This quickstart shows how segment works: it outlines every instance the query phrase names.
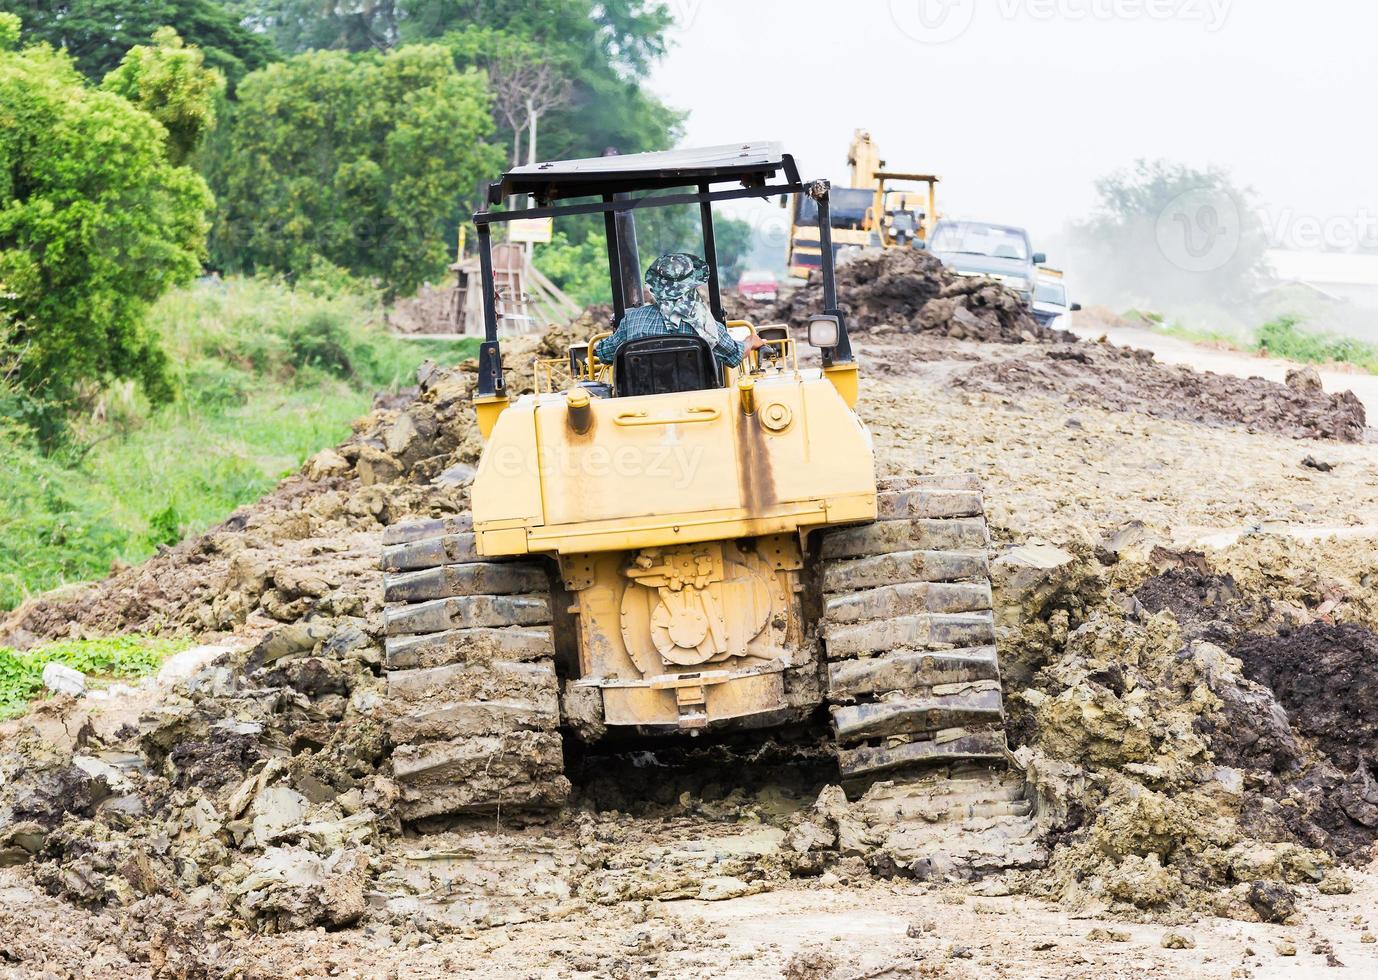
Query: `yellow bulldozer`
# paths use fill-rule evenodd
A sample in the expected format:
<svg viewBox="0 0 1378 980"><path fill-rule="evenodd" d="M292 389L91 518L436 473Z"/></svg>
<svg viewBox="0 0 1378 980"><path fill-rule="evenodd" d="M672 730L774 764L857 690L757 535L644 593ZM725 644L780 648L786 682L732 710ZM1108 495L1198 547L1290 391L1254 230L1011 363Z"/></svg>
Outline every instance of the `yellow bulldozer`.
<svg viewBox="0 0 1378 980"><path fill-rule="evenodd" d="M933 174L889 171L869 131L856 130L848 149L849 186L830 189L833 202L828 218L834 253L871 248L924 247L938 219L936 192L940 178ZM804 279L821 265L819 212L807 195L794 200L786 265L791 276Z"/></svg>
<svg viewBox="0 0 1378 980"><path fill-rule="evenodd" d="M877 484L870 434L855 410L862 384L834 284L827 181L801 181L793 158L773 142L534 164L511 170L490 186L489 202L530 194L530 208L474 214L487 316L474 403L485 447L471 490L471 514L394 526L383 550L390 737L403 817L558 808L571 792L564 770L565 740L714 738L793 724L829 732L843 785L859 785L957 763L1002 766L1006 753L981 494L976 483L928 478ZM491 285L491 227L513 219L603 215L613 304L612 320L568 349L568 385L511 398L506 388ZM715 259L713 204L783 194L807 198L820 216L823 304L796 337L788 327L728 320L723 313ZM597 357L596 344L643 298L633 216L641 210L688 205L700 208L709 309L740 340L754 333L767 342L736 367L723 367L698 335L663 335L626 341L608 364Z"/></svg>

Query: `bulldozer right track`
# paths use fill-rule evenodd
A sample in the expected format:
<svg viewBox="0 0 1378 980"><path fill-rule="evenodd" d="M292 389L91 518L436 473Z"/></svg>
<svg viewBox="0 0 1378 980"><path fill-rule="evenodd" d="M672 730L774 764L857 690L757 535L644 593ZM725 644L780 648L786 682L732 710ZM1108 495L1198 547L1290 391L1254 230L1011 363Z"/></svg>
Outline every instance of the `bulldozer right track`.
<svg viewBox="0 0 1378 980"><path fill-rule="evenodd" d="M476 554L468 515L396 525L386 531L382 556L389 733L403 819L412 820L443 814L541 810L559 807L571 789L564 775L549 580L540 562L516 560L487 561Z"/></svg>
<svg viewBox="0 0 1378 980"><path fill-rule="evenodd" d="M972 878L1045 859L1022 774L1009 769L988 563L989 540L978 481L963 478L881 485L876 523L826 532L821 545L822 611L820 629L825 653L827 694L841 775L860 794L854 805L877 841L875 870L926 878Z"/></svg>
<svg viewBox="0 0 1378 980"><path fill-rule="evenodd" d="M826 655L828 697L843 778L866 777L915 765L1001 760L1005 757L1004 720L987 559L988 537L979 485L970 479L886 485L878 492L878 521L826 533L821 543L823 607L820 626Z"/></svg>

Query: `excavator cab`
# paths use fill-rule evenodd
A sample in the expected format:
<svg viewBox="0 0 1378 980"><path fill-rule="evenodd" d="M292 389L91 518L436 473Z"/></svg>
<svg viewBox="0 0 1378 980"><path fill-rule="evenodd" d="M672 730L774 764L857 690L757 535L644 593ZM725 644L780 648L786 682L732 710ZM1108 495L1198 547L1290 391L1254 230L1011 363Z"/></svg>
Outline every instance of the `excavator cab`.
<svg viewBox="0 0 1378 980"><path fill-rule="evenodd" d="M827 721L843 777L862 777L944 759L1000 757L1004 743L980 495L968 482L953 487L931 479L877 486L870 434L856 413L858 370L835 291L828 182L801 180L792 157L770 142L543 163L512 169L489 187L490 204L526 194L529 208L475 213L486 326L473 402L485 447L471 490L471 513L394 528L384 549L385 628L394 764L406 816L558 806L570 788L562 772L562 741L698 736ZM508 220L603 215L614 316L568 352L569 383L513 398L507 389L492 284L491 229ZM720 202L782 195L806 198L819 217L822 302L801 338L787 326L728 320L721 309L712 210ZM642 297L634 218L643 209L688 205L700 208L710 312L740 338L757 333L768 343L736 367L722 367L698 336L656 336L626 342L603 364L596 345ZM820 348L820 367L800 366L800 342Z"/></svg>

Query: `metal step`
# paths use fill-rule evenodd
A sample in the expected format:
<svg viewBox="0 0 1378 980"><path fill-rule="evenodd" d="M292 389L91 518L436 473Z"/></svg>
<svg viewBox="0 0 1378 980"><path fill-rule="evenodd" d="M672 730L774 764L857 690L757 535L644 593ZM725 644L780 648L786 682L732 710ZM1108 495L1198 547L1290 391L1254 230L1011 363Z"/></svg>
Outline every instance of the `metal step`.
<svg viewBox="0 0 1378 980"><path fill-rule="evenodd" d="M849 777L871 774L909 765L960 761L973 759L1004 760L1007 753L1003 730L996 728L983 731L956 729L936 733L935 738L872 746L867 745L839 749L839 764L842 774Z"/></svg>
<svg viewBox="0 0 1378 980"><path fill-rule="evenodd" d="M544 595L488 596L481 595L440 599L388 608L384 612L385 633L390 636L432 633L463 628L544 625L550 622L549 598Z"/></svg>
<svg viewBox="0 0 1378 980"><path fill-rule="evenodd" d="M828 697L836 701L850 700L860 696L879 695L892 691L918 692L931 690L934 686L975 681L1000 681L997 652L994 645L940 652L902 651L879 654L873 657L836 662L828 665Z"/></svg>
<svg viewBox="0 0 1378 980"><path fill-rule="evenodd" d="M878 519L883 520L896 519L978 517L983 513L982 495L979 490L925 489L912 489L900 491L882 492L877 495Z"/></svg>
<svg viewBox="0 0 1378 980"><path fill-rule="evenodd" d="M548 588L549 582L543 568L526 563L477 561L472 563L439 566L412 571L384 574L384 602L416 602L442 598L481 595L507 595L539 592Z"/></svg>
<svg viewBox="0 0 1378 980"><path fill-rule="evenodd" d="M471 531L409 541L383 547L380 566L385 572L404 571L485 560L475 551L475 536Z"/></svg>
<svg viewBox="0 0 1378 980"><path fill-rule="evenodd" d="M872 556L876 554L918 550L937 551L982 551L990 545L985 521L979 517L969 518L895 520L883 520L867 525L833 531L823 538L821 555L826 560Z"/></svg>
<svg viewBox="0 0 1378 980"><path fill-rule="evenodd" d="M554 651L552 630L550 626L515 627L484 627L443 631L436 633L387 637L384 642L386 668L391 670L443 666L447 664L466 662L486 662L494 660L529 661L552 656Z"/></svg>
<svg viewBox="0 0 1378 980"><path fill-rule="evenodd" d="M382 543L386 546L418 541L429 538L465 532L472 530L472 521L470 512L447 516L447 517L404 522L392 525L386 528L383 535Z"/></svg>
<svg viewBox="0 0 1378 980"><path fill-rule="evenodd" d="M926 613L898 616L888 620L861 623L827 625L824 629L825 644L830 659L903 650L940 650L993 645L995 641L993 617L989 611L980 613L934 614Z"/></svg>
<svg viewBox="0 0 1378 980"><path fill-rule="evenodd" d="M831 711L837 736L843 743L907 734L917 734L949 728L988 724L999 725L1004 721L999 684L993 681L977 681L969 683L962 691L925 696L902 696L880 701L833 707Z"/></svg>
<svg viewBox="0 0 1378 980"><path fill-rule="evenodd" d="M829 623L855 623L886 619L905 612L956 613L987 611L992 609L991 587L985 583L952 583L902 582L864 590L827 596L824 601L824 620Z"/></svg>
<svg viewBox="0 0 1378 980"><path fill-rule="evenodd" d="M958 552L911 550L830 562L823 568L822 587L825 593L838 593L882 586L900 582L942 582L983 581L988 577L989 567L985 552Z"/></svg>

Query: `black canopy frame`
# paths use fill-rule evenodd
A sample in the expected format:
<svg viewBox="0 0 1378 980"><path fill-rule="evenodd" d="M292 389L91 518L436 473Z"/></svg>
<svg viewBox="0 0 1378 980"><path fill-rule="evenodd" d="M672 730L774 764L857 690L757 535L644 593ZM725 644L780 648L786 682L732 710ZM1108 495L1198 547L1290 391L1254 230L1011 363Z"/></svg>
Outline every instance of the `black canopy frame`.
<svg viewBox="0 0 1378 980"><path fill-rule="evenodd" d="M825 366L854 360L842 310L837 308L834 260L828 216L829 184L826 180L801 182L792 156L779 152L777 144L746 144L739 147L616 156L531 165L510 171L489 187L488 200L495 205L514 192L533 195L539 206L497 212L481 209L474 214L484 302L485 338L479 350L478 397L506 396L498 335L491 237L492 225L524 219L554 218L599 213L604 214L615 323L621 322L629 298L640 294L640 272L636 264L634 226L618 219L641 209L698 204L709 276L710 307L715 318L724 321L711 207L715 202L805 194L818 203L824 314L838 319L838 344L823 351ZM637 191L669 189L696 186L698 191L643 197L630 196ZM713 183L739 182L744 186L714 191ZM592 196L602 200L560 204L550 202ZM771 181L782 170L784 181Z"/></svg>

